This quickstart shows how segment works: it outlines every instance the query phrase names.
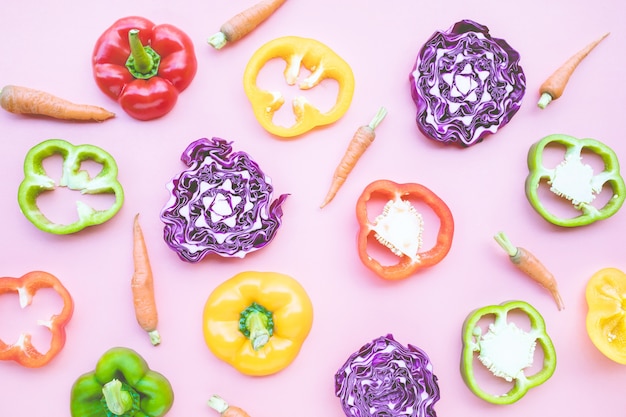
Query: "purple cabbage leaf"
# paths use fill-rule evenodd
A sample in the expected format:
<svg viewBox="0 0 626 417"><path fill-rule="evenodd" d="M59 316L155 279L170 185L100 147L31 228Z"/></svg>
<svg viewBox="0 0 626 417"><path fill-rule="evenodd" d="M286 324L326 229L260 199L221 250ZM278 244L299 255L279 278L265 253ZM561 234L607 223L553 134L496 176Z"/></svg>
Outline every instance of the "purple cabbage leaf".
<svg viewBox="0 0 626 417"><path fill-rule="evenodd" d="M389 334L364 345L359 351L351 355L335 376L335 394L340 400L345 415L349 417L393 417L398 416L427 417L437 417L433 405L441 398L437 378L433 373L433 367L425 352L410 344L406 348L399 343Z"/></svg>
<svg viewBox="0 0 626 417"><path fill-rule="evenodd" d="M526 79L522 68L519 64L520 56L505 40L491 37L488 27L470 20L463 20L456 23L446 32L436 31L421 48L410 76L411 94L417 108L416 122L419 129L428 138L447 144L454 143L465 148L476 144L508 123L520 108L526 87Z"/></svg>
<svg viewBox="0 0 626 417"><path fill-rule="evenodd" d="M264 247L272 240L281 224L282 205L288 195L284 194L272 201L273 187L271 178L264 174L257 163L245 152L232 152L231 142L216 137L199 139L190 144L180 158L189 168L172 179L166 187L170 193L170 198L161 212L161 219L164 224L164 238L169 247L175 251L183 261L198 262L211 253L226 257L240 257Z"/></svg>

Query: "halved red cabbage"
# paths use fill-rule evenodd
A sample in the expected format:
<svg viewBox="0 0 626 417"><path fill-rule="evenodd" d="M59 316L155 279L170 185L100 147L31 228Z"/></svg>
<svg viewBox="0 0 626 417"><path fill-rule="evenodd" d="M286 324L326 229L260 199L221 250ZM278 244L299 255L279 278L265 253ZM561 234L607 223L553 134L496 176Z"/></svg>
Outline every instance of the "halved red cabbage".
<svg viewBox="0 0 626 417"><path fill-rule="evenodd" d="M198 262L211 252L226 257L243 257L248 253L258 250L270 242L281 224L282 204L288 195L284 194L272 202L273 187L271 180L245 152L232 152L231 142L215 137L211 139L203 138L192 142L183 153L181 159L188 167L166 185L172 196L160 213L164 225L164 240L184 261Z"/></svg>
<svg viewBox="0 0 626 417"><path fill-rule="evenodd" d="M520 56L505 40L491 37L487 27L470 20L462 20L453 25L447 32L437 31L421 48L410 76L411 94L417 108L416 123L421 132L429 138L445 143L455 143L465 147L481 142L487 135L492 134L509 122L519 109L525 92L526 82L523 70L519 64Z"/></svg>
<svg viewBox="0 0 626 417"><path fill-rule="evenodd" d="M406 348L398 342L389 334L364 345L359 351L351 355L346 362L335 374L335 394L340 400L345 415L349 417L386 417L405 416L421 417L426 416L435 417L434 404L441 398L436 376L433 373L433 367L425 352L410 344Z"/></svg>

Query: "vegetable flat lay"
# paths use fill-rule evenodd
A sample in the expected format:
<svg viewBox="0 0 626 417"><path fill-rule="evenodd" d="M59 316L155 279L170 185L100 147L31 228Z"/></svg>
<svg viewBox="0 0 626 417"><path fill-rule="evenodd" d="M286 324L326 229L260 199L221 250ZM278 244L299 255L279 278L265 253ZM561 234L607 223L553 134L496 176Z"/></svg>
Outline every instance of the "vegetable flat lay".
<svg viewBox="0 0 626 417"><path fill-rule="evenodd" d="M622 332L625 211L623 109L626 31L622 30L623 5L616 0L528 2L506 8L494 0L366 3L354 0L305 2L291 0L181 1L149 0L93 2L24 0L3 5L0 91L2 230L0 314L0 416L303 416L471 416L612 415L625 407L621 390L626 383ZM551 100L544 110L537 104L550 79ZM63 286L45 285L44 273L56 276Z"/></svg>

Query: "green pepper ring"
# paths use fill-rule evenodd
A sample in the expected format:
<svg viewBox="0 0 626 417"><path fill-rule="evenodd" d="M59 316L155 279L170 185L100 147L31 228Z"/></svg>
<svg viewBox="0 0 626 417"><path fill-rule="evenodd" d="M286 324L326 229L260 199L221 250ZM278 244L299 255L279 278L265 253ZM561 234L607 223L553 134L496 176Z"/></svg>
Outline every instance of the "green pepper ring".
<svg viewBox="0 0 626 417"><path fill-rule="evenodd" d="M24 177L18 189L18 202L20 209L27 219L42 231L54 234L69 234L77 232L89 226L101 224L109 220L119 211L123 204L124 196L123 188L117 179L118 168L114 159L109 153L94 145L79 145L75 146L62 139L50 139L42 142L30 149L25 158L24 165ZM53 191L57 186L54 180L48 176L43 166L43 160L56 154L63 157L62 175L58 185L73 190L77 190L84 194L113 194L116 198L112 206L105 210L96 210L81 202L77 202L78 221L68 224L60 224L50 221L41 211L37 204L38 196L46 191ZM102 165L101 171L91 179L87 171L81 170L81 162L91 160Z"/></svg>
<svg viewBox="0 0 626 417"><path fill-rule="evenodd" d="M475 310L470 313L463 323L462 338L463 346L460 369L463 380L469 389L478 397L490 403L501 405L511 404L521 399L530 389L547 381L553 374L556 368L556 353L553 343L546 332L545 321L539 312L529 304L523 301L510 301L495 305L486 306ZM543 369L528 377L515 379L513 388L503 395L494 395L483 390L474 376L474 355L476 351L472 342L474 338L474 330L481 319L486 316L494 315L496 320L506 320L507 314L514 310L521 311L528 315L532 331L536 333L536 339L543 351Z"/></svg>
<svg viewBox="0 0 626 417"><path fill-rule="evenodd" d="M614 151L604 144L594 139L578 139L571 136L560 134L554 134L545 137L530 147L527 160L529 172L525 182L525 190L527 198L532 207L547 221L558 226L567 227L575 227L587 225L614 215L622 206L626 198L626 186L623 179L619 173L620 169L619 162ZM602 158L606 169L598 175L603 175L612 188L613 196L600 210L589 204L582 203L576 208L582 211L581 215L571 218L561 218L551 213L541 202L538 195L539 184L543 180L551 179L552 170L546 169L543 165L543 151L550 143L557 143L566 147L566 153L575 153L579 155L583 148L587 148Z"/></svg>

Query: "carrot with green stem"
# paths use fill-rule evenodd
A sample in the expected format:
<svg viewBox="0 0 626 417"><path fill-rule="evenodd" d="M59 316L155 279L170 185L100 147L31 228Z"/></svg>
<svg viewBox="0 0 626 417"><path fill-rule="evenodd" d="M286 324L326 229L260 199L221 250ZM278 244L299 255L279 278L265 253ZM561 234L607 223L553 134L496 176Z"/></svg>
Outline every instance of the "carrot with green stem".
<svg viewBox="0 0 626 417"><path fill-rule="evenodd" d="M154 289L154 279L143 232L138 220L140 214L136 214L134 219L133 228L133 250L134 272L131 283L135 313L137 321L141 328L148 332L152 344L156 346L161 343L161 337L157 329L158 319Z"/></svg>
<svg viewBox="0 0 626 417"><path fill-rule="evenodd" d="M512 244L504 232L499 232L493 237L498 243L507 253L511 262L520 270L533 280L549 291L552 295L556 303L559 310L563 309L564 305L558 289L556 280L551 272L529 251L521 247L517 247Z"/></svg>
<svg viewBox="0 0 626 417"><path fill-rule="evenodd" d="M91 105L75 103L43 91L21 86L7 85L0 90L0 106L5 110L12 113L17 114L40 116L45 116L57 119L77 121L92 121L101 122L108 119L113 118L115 114L101 107Z"/></svg>
<svg viewBox="0 0 626 417"><path fill-rule="evenodd" d="M216 411L223 417L251 417L244 410L238 407L230 405L223 399L217 395L212 395L208 402L209 406Z"/></svg>
<svg viewBox="0 0 626 417"><path fill-rule="evenodd" d="M234 42L242 38L251 32L257 27L271 16L286 0L262 0L256 4L237 14L224 23L220 28L220 31L208 38L208 43L216 49L220 49L225 46L228 42Z"/></svg>
<svg viewBox="0 0 626 417"><path fill-rule="evenodd" d="M540 98L537 105L543 110L552 100L558 99L562 95L565 88L568 83L571 76L579 65L600 42L610 34L606 33L599 38L595 40L573 55L560 67L546 79L539 89L540 94Z"/></svg>
<svg viewBox="0 0 626 417"><path fill-rule="evenodd" d="M375 129L382 122L388 111L383 107L381 107L370 123L366 125L359 127L353 136L341 160L334 173L331 185L327 194L320 208L322 208L332 201L335 196L360 158L374 140L376 136Z"/></svg>

